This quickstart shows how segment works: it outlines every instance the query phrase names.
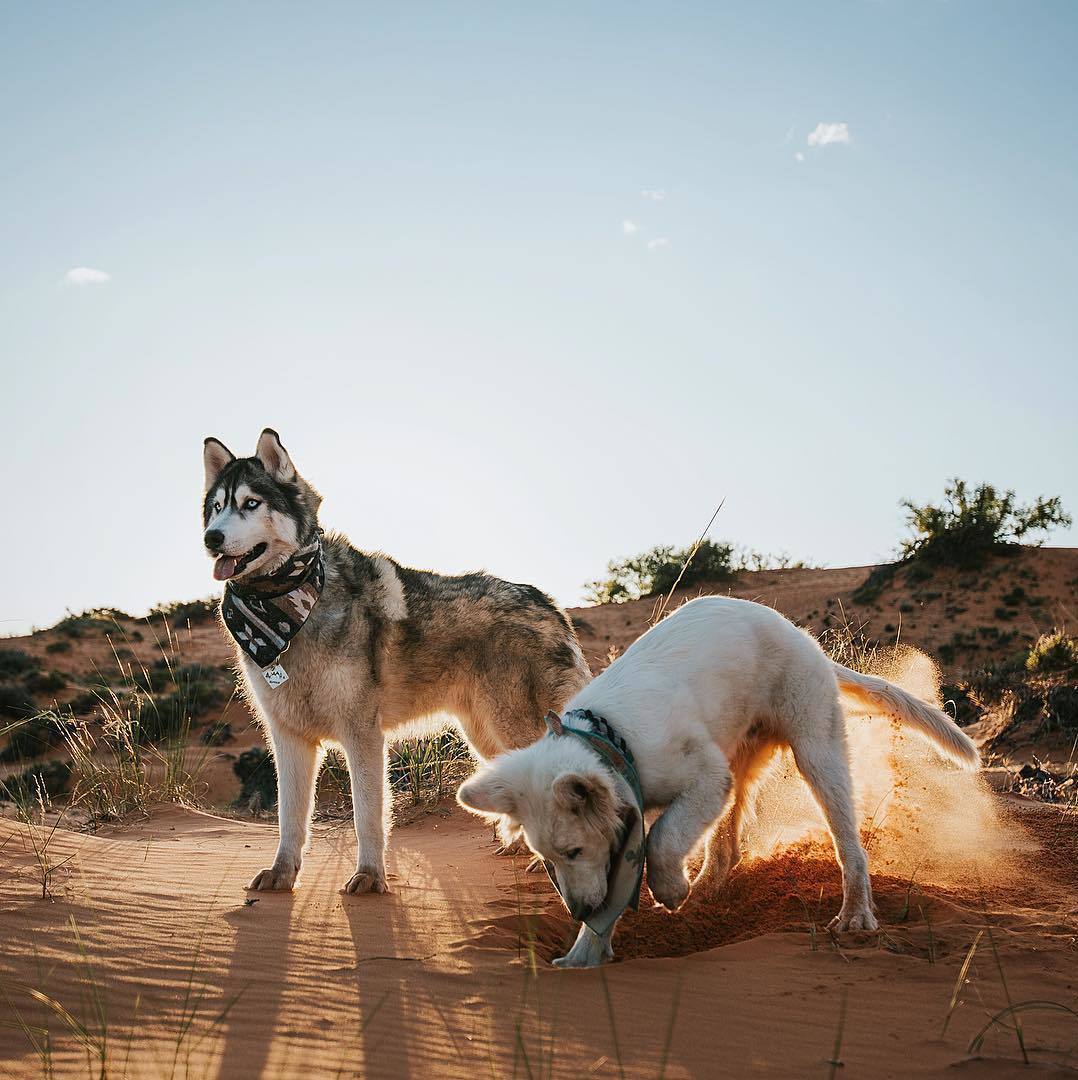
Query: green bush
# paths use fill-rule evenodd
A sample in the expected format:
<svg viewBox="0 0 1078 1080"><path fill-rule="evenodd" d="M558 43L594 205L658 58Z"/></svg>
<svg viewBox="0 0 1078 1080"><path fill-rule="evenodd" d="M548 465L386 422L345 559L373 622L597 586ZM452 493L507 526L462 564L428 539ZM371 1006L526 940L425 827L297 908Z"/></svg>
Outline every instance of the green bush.
<svg viewBox="0 0 1078 1080"><path fill-rule="evenodd" d="M53 654L70 652L72 648L70 641L61 639L48 643L45 648L45 652Z"/></svg>
<svg viewBox="0 0 1078 1080"><path fill-rule="evenodd" d="M1042 635L1031 648L1024 664L1029 672L1042 673L1069 672L1078 666L1078 638L1068 636L1062 630L1049 634Z"/></svg>
<svg viewBox="0 0 1078 1080"><path fill-rule="evenodd" d="M62 734L48 712L28 717L20 724L9 731L7 746L0 753L0 761L5 762L20 761L38 757L63 743Z"/></svg>
<svg viewBox="0 0 1078 1080"><path fill-rule="evenodd" d="M164 603L156 605L149 613L149 618L160 617L165 619L173 629L181 629L189 624L193 625L211 620L216 616L220 599L211 597L192 601Z"/></svg>
<svg viewBox="0 0 1078 1080"><path fill-rule="evenodd" d="M678 549L668 545L655 547L640 555L609 563L607 567L608 577L588 583L585 587L587 599L593 603L619 603L668 592L674 586L693 549ZM705 582L727 580L735 571L733 545L704 540L699 546L681 577L680 586L689 587Z"/></svg>
<svg viewBox="0 0 1078 1080"><path fill-rule="evenodd" d="M54 670L47 672L35 672L26 679L26 685L34 694L48 694L57 692L64 689L67 685L67 678L61 673Z"/></svg>
<svg viewBox="0 0 1078 1080"><path fill-rule="evenodd" d="M1031 534L1047 532L1057 526L1069 526L1072 518L1064 512L1059 497L1039 498L1029 506L1018 505L1013 491L999 491L989 483L970 489L965 481L955 478L945 486L943 504L939 507L931 504L919 505L907 499L900 504L907 510L907 524L913 535L901 544L901 557L939 565L976 568L991 554L1002 547L1026 541Z"/></svg>
<svg viewBox="0 0 1078 1080"><path fill-rule="evenodd" d="M132 616L118 609L104 607L89 609L81 613L70 613L55 625L54 629L68 637L79 638L83 632L92 630L111 631L117 629L118 620L132 621Z"/></svg>
<svg viewBox="0 0 1078 1080"><path fill-rule="evenodd" d="M68 790L73 772L72 767L67 761L55 760L30 767L20 774L0 781L0 801L12 801L22 804L36 802L41 797L47 800L63 794Z"/></svg>
<svg viewBox="0 0 1078 1080"><path fill-rule="evenodd" d="M17 679L32 672L38 671L42 667L39 659L19 649L4 648L0 650L0 680Z"/></svg>
<svg viewBox="0 0 1078 1080"><path fill-rule="evenodd" d="M243 752L233 764L233 769L241 784L241 791L236 801L236 805L246 805L254 809L269 809L277 804L277 777L272 756L266 748L256 747Z"/></svg>
<svg viewBox="0 0 1078 1080"><path fill-rule="evenodd" d="M8 721L14 718L22 719L36 711L32 694L23 683L0 684L0 721Z"/></svg>

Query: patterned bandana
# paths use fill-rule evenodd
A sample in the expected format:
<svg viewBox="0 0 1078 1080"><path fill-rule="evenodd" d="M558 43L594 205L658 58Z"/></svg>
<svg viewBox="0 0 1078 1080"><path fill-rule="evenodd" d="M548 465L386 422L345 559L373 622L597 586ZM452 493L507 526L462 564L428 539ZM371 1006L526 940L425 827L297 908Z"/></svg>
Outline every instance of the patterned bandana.
<svg viewBox="0 0 1078 1080"><path fill-rule="evenodd" d="M268 683L273 687L286 680L287 676L277 661L306 621L322 591L325 579L324 556L320 537L299 551L283 566L272 573L226 584L222 605L222 616L226 626L241 649L263 669ZM270 676L279 670L279 676Z"/></svg>
<svg viewBox="0 0 1078 1080"><path fill-rule="evenodd" d="M572 710L561 719L561 733L571 735L581 740L603 760L623 787L628 787L635 804L625 823L621 840L611 859L606 897L601 907L594 911L584 922L596 935L603 936L611 929L627 907L637 910L643 877L645 844L644 802L633 755L627 745L606 720L587 710ZM553 885L559 889L552 865L547 861L546 868Z"/></svg>

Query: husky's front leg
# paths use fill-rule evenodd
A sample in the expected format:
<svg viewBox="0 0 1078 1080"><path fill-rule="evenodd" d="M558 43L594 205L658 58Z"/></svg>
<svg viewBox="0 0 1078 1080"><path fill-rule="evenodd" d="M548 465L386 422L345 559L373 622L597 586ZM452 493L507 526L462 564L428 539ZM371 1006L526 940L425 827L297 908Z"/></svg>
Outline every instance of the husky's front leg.
<svg viewBox="0 0 1078 1080"><path fill-rule="evenodd" d="M575 944L565 956L553 960L553 965L560 968L584 968L597 966L604 962L613 959L611 941L613 934L613 926L602 936L598 935L582 922Z"/></svg>
<svg viewBox="0 0 1078 1080"><path fill-rule="evenodd" d="M301 867L303 853L307 845L309 825L313 810L315 779L322 752L318 746L285 730L276 730L271 727L270 732L278 780L279 845L272 867L260 871L246 888L253 890L291 890Z"/></svg>
<svg viewBox="0 0 1078 1080"><path fill-rule="evenodd" d="M384 863L386 839L386 824L384 819L386 778L387 769L385 739L374 716L362 728L350 732L341 741L349 768L357 846L357 871L344 886L345 893L388 893Z"/></svg>

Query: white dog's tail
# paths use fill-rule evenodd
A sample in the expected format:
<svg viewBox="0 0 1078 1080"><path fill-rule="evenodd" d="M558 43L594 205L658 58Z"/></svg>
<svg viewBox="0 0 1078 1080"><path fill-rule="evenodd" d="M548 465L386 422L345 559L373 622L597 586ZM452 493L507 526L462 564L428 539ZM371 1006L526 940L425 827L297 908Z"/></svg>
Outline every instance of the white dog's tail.
<svg viewBox="0 0 1078 1080"><path fill-rule="evenodd" d="M916 731L935 746L945 757L963 769L972 771L978 769L980 762L979 753L974 743L954 722L946 713L924 702L884 679L860 673L832 661L841 694L856 698Z"/></svg>

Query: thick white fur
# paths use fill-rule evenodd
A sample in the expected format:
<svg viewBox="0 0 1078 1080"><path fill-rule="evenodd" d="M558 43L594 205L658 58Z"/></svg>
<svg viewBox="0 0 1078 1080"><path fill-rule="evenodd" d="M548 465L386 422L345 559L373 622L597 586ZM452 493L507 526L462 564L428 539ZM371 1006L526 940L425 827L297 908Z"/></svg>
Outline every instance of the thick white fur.
<svg viewBox="0 0 1078 1080"><path fill-rule="evenodd" d="M866 855L860 842L852 799L841 694L852 696L919 732L952 761L969 770L978 766L977 749L946 715L884 680L857 673L830 661L817 642L771 608L738 599L708 596L690 602L642 636L605 671L572 698L566 709L589 709L608 720L633 750L647 806L664 810L648 832L647 881L655 900L672 910L680 906L691 890L685 861L730 810L730 817L714 832L720 851L708 853L722 878L738 857L741 819L751 805L751 785L777 747L789 747L829 826L843 874L843 904L831 925L836 931L876 929ZM553 862L569 908L576 915L602 901L611 842L605 835L616 821L617 805L608 806L607 829L590 829L555 797L555 788L565 775L592 786L609 776L597 757L577 739L547 736L530 746L498 757L463 786L458 796L464 806L486 816L503 815L536 853ZM575 946L560 964L587 967L611 956L609 936L602 941L583 926ZM564 857L568 846L583 849L571 859Z"/></svg>

